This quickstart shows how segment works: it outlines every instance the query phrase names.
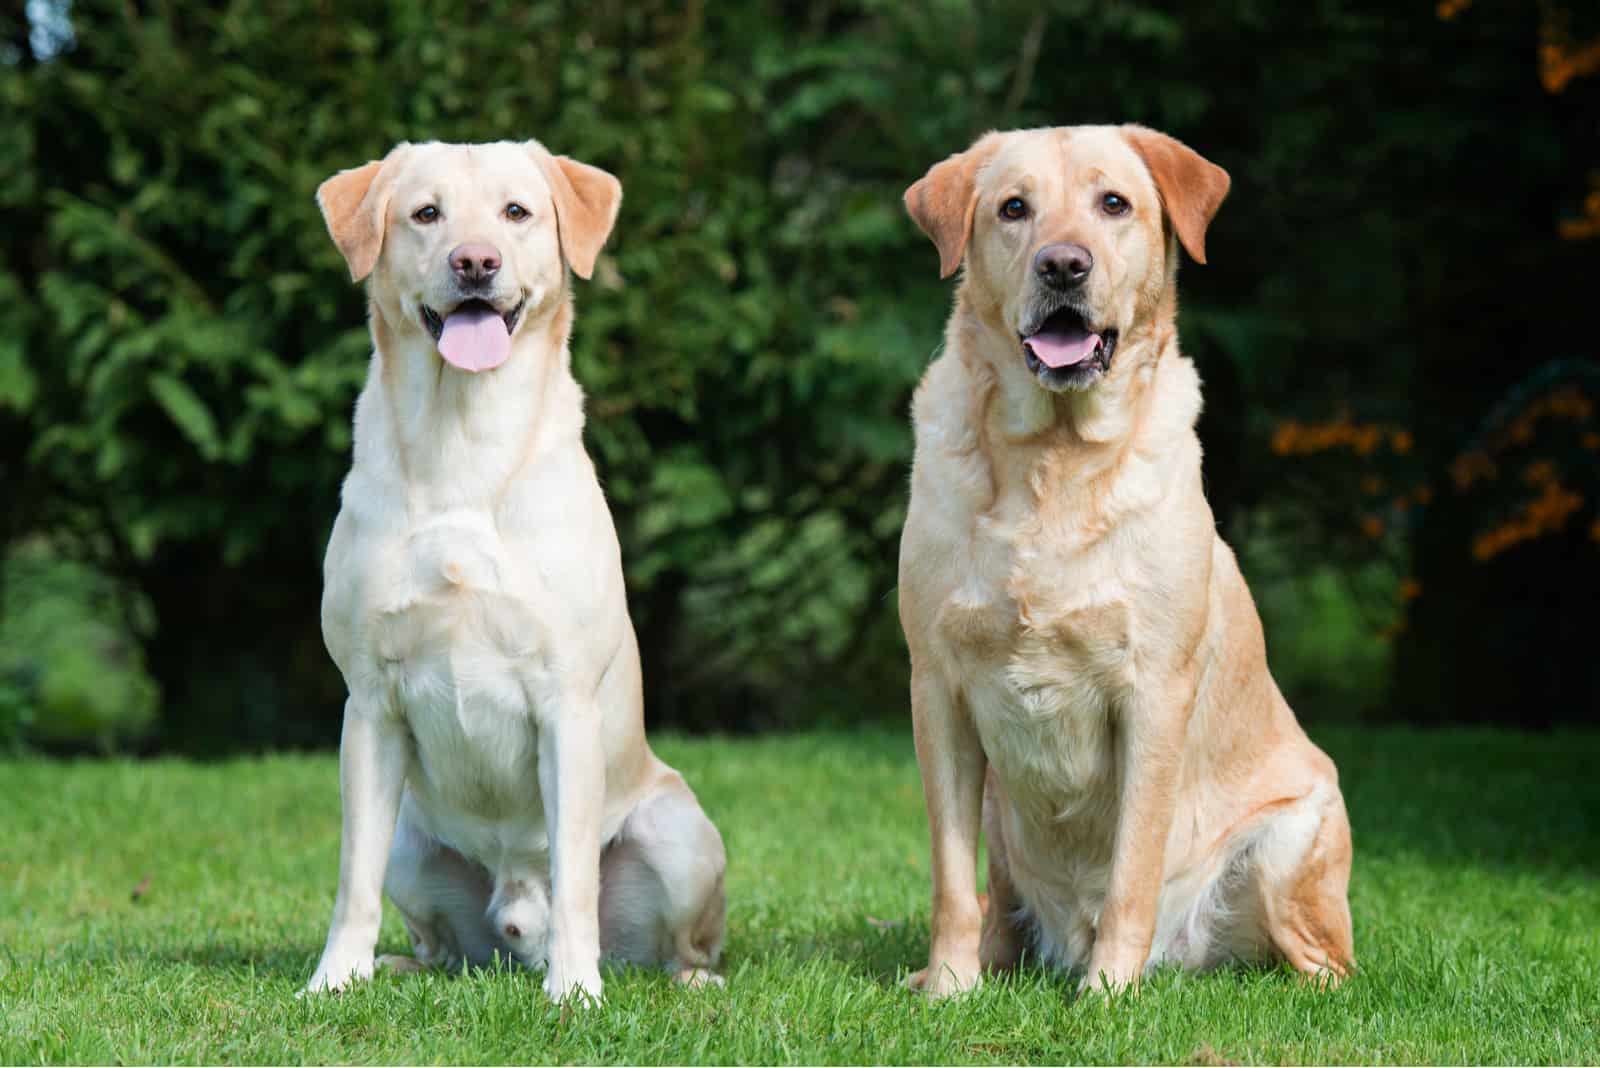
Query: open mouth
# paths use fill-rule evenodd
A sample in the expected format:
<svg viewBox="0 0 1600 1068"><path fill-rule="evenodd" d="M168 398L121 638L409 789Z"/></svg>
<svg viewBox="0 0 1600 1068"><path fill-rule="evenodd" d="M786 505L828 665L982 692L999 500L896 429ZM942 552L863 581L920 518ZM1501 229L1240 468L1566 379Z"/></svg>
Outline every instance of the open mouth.
<svg viewBox="0 0 1600 1068"><path fill-rule="evenodd" d="M525 298L508 311L501 312L486 300L474 298L462 302L444 316L424 304L420 312L422 322L435 342L440 355L453 366L474 373L499 367L510 355L510 340L525 305Z"/></svg>
<svg viewBox="0 0 1600 1068"><path fill-rule="evenodd" d="M1049 389L1084 388L1109 369L1117 341L1116 330L1092 328L1082 312L1073 307L1061 307L1052 312L1030 330L1025 330L1019 335L1029 370Z"/></svg>

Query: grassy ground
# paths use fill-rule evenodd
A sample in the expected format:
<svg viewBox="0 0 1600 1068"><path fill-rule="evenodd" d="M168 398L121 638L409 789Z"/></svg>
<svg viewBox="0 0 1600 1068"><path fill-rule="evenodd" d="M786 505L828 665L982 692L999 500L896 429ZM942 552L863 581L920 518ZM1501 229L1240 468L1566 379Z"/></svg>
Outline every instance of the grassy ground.
<svg viewBox="0 0 1600 1068"><path fill-rule="evenodd" d="M534 976L506 969L459 977L386 975L342 997L295 1000L315 961L333 898L339 816L333 757L271 757L219 764L0 762L0 1062L1147 1062L1596 1062L1600 1043L1600 734L1532 738L1508 734L1341 730L1317 734L1341 766L1358 849L1352 894L1362 974L1332 994L1320 994L1271 969L1158 975L1137 998L1074 1002L1069 980L1031 969L951 1004L927 1005L895 983L926 954L927 862L919 782L907 732L811 735L753 740L663 740L657 748L686 773L726 837L731 861L726 988L684 993L653 973L610 972L603 1008L567 1015L545 1004ZM404 932L390 909L379 950L405 951Z"/></svg>

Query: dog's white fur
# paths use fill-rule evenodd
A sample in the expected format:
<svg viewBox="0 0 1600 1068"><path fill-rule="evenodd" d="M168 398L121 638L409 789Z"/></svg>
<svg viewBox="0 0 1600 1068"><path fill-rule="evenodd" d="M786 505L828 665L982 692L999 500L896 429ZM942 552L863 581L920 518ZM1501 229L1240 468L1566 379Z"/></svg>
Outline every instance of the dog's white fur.
<svg viewBox="0 0 1600 1068"><path fill-rule="evenodd" d="M722 841L682 778L653 755L644 736L638 651L626 607L617 536L582 440L582 394L569 369L568 336L572 316L568 268L587 278L615 218L622 190L612 176L529 143L480 145L402 144L386 157L330 178L317 193L330 230L358 281L369 274L370 317L375 349L355 414L354 456L325 560L324 639L348 686L340 755L343 824L338 895L325 949L308 988L337 989L372 972L383 890L401 910L422 965L486 962L497 953L545 968L549 996L601 996L600 956L665 967L684 981L703 980L719 955L724 924ZM504 260L485 296L502 312L525 300L505 364L471 375L444 362L422 317L423 305L445 314L468 295L447 261L453 248L469 242L493 243ZM441 213L430 223L414 216L426 204ZM509 218L512 201L529 214Z"/></svg>
<svg viewBox="0 0 1600 1068"><path fill-rule="evenodd" d="M1008 968L1028 946L1053 963L1085 971L1084 984L1123 988L1162 960L1199 968L1232 958L1279 957L1330 982L1354 963L1348 906L1349 831L1333 763L1305 737L1267 670L1260 622L1232 554L1218 536L1201 485L1196 368L1178 351L1175 324L1178 244L1203 262L1205 229L1229 187L1226 173L1176 141L1141 127L1075 127L993 134L934 168L906 192L908 210L938 246L945 275L966 264L943 346L915 395L916 461L900 559L900 614L911 653L913 714L932 837L933 914L929 964L912 982L936 996L971 988L984 968ZM1061 242L1088 248L1095 263L1078 294L1090 330L1119 332L1109 368L1065 376L1029 370L1019 337L1051 300L1034 255ZM976 896L975 865L980 822L990 846L988 911ZM1013 197L1027 204L1020 218L1000 210ZM1132 205L1121 213L1107 193Z"/></svg>

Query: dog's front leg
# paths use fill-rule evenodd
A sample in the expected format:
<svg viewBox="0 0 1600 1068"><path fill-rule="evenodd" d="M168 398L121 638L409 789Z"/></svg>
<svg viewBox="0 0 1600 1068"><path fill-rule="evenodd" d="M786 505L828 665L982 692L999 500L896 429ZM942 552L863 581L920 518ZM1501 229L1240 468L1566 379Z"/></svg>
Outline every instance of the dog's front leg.
<svg viewBox="0 0 1600 1068"><path fill-rule="evenodd" d="M1113 992L1138 984L1152 945L1165 869L1165 851L1173 820L1182 765L1183 746L1195 692L1196 673L1189 667L1173 675L1149 697L1138 694L1128 703L1119 725L1122 777L1117 825L1108 892L1099 920L1089 966L1079 989Z"/></svg>
<svg viewBox="0 0 1600 1068"><path fill-rule="evenodd" d="M340 747L340 785L342 816L339 883L334 911L323 955L305 990L312 992L341 989L351 982L371 977L382 912L382 888L409 758L409 737L403 723L379 702L358 701L353 695L346 703Z"/></svg>
<svg viewBox="0 0 1600 1068"><path fill-rule="evenodd" d="M539 781L552 850L552 888L547 972L543 986L551 999L561 1001L576 993L595 1002L601 997L599 916L600 838L605 795L606 767L599 736L600 712L590 701L560 701L560 713L541 728L539 747Z"/></svg>
<svg viewBox="0 0 1600 1068"><path fill-rule="evenodd" d="M914 665L912 679L914 733L930 825L933 901L929 963L925 970L912 976L910 982L932 996L941 997L971 989L980 981L979 947L982 918L976 887L976 862L986 761L976 727L942 678Z"/></svg>

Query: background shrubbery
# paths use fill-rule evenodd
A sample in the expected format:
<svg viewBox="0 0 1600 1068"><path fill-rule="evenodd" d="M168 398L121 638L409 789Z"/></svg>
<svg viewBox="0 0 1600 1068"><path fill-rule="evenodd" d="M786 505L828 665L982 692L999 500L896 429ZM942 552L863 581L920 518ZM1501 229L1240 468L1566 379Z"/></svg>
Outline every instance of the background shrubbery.
<svg viewBox="0 0 1600 1068"><path fill-rule="evenodd" d="M139 599L122 591L106 576L77 563L57 558L43 542L37 540L14 548L6 561L0 616L0 754L26 736L44 743L86 743L105 751L140 738L154 723L159 693L146 670L137 637L149 632L151 623Z"/></svg>
<svg viewBox="0 0 1600 1068"><path fill-rule="evenodd" d="M1291 699L1310 717L1594 722L1600 673L1578 626L1600 578L1594 317L1600 196L1600 14L1578 4L1339 0L1317 5L1030 4L554 2L38 2L0 14L0 481L0 544L8 547L0 661L0 736L187 747L323 744L336 736L342 690L317 634L319 563L349 452L348 416L369 352L360 291L349 285L311 199L319 180L403 140L537 138L620 175L627 195L613 242L579 300L575 368L590 397L588 435L621 531L653 722L739 729L905 713L904 660L893 609L894 565L910 449L905 403L936 342L951 290L898 201L909 181L988 127L1136 119L1180 135L1233 172L1235 188L1208 241L1214 265L1184 271L1183 337L1207 381L1207 488L1263 605L1273 657Z"/></svg>

